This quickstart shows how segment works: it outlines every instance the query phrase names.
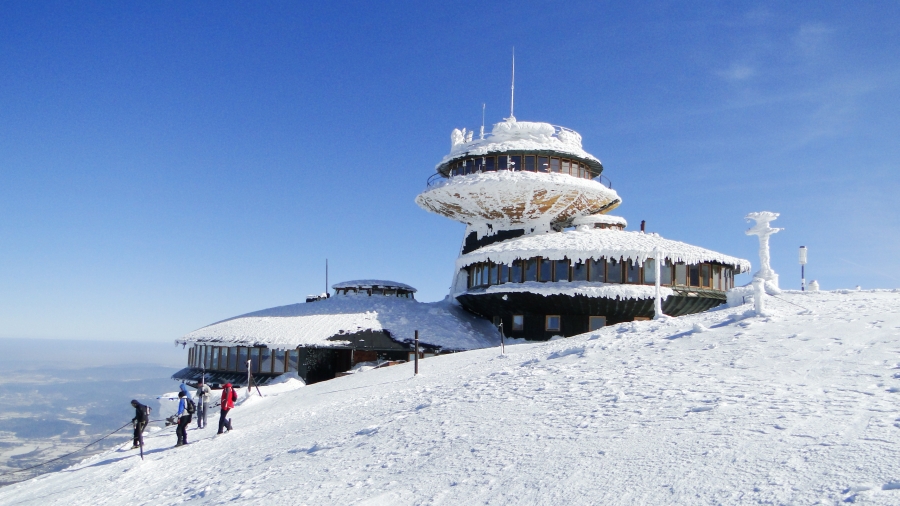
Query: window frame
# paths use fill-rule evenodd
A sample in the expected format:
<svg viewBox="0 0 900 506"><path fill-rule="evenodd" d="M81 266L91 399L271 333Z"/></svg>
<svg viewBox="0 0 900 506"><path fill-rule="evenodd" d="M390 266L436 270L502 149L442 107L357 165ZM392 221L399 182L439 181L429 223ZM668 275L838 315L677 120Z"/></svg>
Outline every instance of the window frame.
<svg viewBox="0 0 900 506"><path fill-rule="evenodd" d="M511 331L524 331L524 314L512 314L511 317ZM517 316L521 320L517 325Z"/></svg>
<svg viewBox="0 0 900 506"><path fill-rule="evenodd" d="M561 332L561 315L545 315L545 332ZM556 328L551 328L550 325L551 318L555 318L557 324Z"/></svg>

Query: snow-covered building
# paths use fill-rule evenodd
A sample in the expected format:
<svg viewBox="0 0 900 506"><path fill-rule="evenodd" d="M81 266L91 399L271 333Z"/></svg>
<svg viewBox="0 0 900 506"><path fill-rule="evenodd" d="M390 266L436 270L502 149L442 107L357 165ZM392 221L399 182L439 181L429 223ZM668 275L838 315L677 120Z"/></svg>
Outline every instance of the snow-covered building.
<svg viewBox="0 0 900 506"><path fill-rule="evenodd" d="M733 275L750 269L748 261L651 234L624 231L626 220L606 214L622 203L616 191L602 183L602 162L583 150L579 133L545 123L521 122L512 117L494 126L492 132L477 139L456 129L451 135L451 152L440 161L426 188L415 200L421 208L467 224L450 295L467 309L501 325L507 336L534 339L576 335L609 324L653 317L656 292L661 293L663 313L674 316L706 310L726 301L725 291L733 285Z"/></svg>
<svg viewBox="0 0 900 506"><path fill-rule="evenodd" d="M360 280L334 284L334 296L314 301L265 309L221 321L191 332L177 341L188 347L188 366L174 375L174 379L196 384L204 376L207 383L246 385L248 378L248 360L254 381L262 385L285 373L296 373L308 383L330 379L362 362L406 360L413 358L415 331L419 332L421 356L495 346L499 344L499 332L490 322L471 314L449 300L432 303L422 303L414 299L415 288L402 283L380 280Z"/></svg>

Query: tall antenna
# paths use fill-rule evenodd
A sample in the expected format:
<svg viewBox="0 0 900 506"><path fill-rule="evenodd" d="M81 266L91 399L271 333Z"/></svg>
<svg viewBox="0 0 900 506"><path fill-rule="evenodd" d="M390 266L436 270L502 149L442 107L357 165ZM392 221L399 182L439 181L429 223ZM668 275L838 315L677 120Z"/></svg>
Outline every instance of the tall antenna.
<svg viewBox="0 0 900 506"><path fill-rule="evenodd" d="M328 278L328 260L326 257L326 272L325 270L326 277L325 275L326 289L325 291L326 295L326 299L329 295Z"/></svg>
<svg viewBox="0 0 900 506"><path fill-rule="evenodd" d="M511 106L510 119L515 119L514 114L514 93L515 71L515 58L514 47L513 45L512 58L512 74L511 97Z"/></svg>
<svg viewBox="0 0 900 506"><path fill-rule="evenodd" d="M485 113L485 103L483 103L482 118L482 123L480 131L480 139L484 139L484 133Z"/></svg>

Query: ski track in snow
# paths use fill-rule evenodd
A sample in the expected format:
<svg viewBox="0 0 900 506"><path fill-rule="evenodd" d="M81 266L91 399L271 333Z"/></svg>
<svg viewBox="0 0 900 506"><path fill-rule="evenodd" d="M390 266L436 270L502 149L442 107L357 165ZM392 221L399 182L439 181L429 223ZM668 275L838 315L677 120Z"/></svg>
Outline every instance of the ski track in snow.
<svg viewBox="0 0 900 506"><path fill-rule="evenodd" d="M174 449L172 428L148 435L144 461L122 448L89 459L69 469L0 489L0 504L83 505L124 504L369 504L836 504L841 503L900 504L900 475L896 447L900 430L900 292L785 293L779 297L812 310L812 315L773 297L767 303L774 316L741 318L748 305L679 318L615 325L595 333L543 343L510 345L504 357L494 348L423 360L419 377L412 377L412 364L379 369L261 398L251 398L231 412L236 431L214 437L216 414L211 415L209 430L189 430L190 447Z"/></svg>

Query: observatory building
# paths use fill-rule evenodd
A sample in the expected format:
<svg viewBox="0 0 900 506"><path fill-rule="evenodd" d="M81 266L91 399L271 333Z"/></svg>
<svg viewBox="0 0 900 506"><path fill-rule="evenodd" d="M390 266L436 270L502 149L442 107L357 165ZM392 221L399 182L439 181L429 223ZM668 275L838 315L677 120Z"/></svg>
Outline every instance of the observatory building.
<svg viewBox="0 0 900 506"><path fill-rule="evenodd" d="M582 136L569 129L540 122L521 122L512 117L494 125L491 133L474 140L471 132L454 130L451 135L451 151L436 165L436 171L415 201L421 208L467 224L450 293L463 307L501 326L506 336L541 340L557 335L572 336L607 325L653 317L658 268L663 313L674 316L702 311L723 303L735 275L750 269L748 261L651 234L625 231L626 220L607 214L623 202L613 188L602 183L602 162L582 149Z"/></svg>

